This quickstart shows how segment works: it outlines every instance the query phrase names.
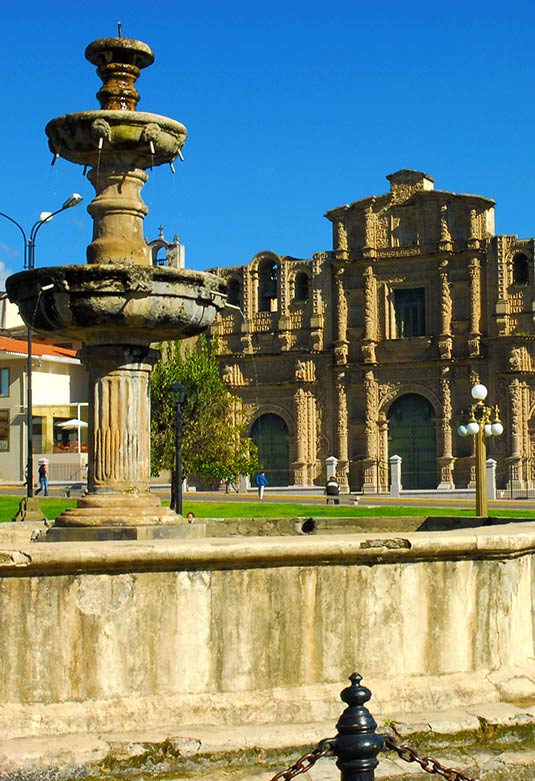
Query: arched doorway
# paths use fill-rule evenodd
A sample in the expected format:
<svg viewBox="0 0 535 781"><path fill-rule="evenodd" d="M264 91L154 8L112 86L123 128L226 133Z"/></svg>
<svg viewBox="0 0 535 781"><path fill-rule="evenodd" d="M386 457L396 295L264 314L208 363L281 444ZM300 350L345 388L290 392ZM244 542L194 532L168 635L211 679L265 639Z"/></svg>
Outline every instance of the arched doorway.
<svg viewBox="0 0 535 781"><path fill-rule="evenodd" d="M435 414L432 406L428 400L418 394L409 394L402 396L393 403L388 413L389 429L389 456L398 455L402 458L402 471L401 476L403 488L408 490L421 489L434 489L437 485L437 470L436 433Z"/></svg>
<svg viewBox="0 0 535 781"><path fill-rule="evenodd" d="M259 463L265 469L270 486L286 486L290 484L289 451L289 435L288 428L284 420L276 414L269 413L263 415L256 420L252 426L251 437L258 448Z"/></svg>

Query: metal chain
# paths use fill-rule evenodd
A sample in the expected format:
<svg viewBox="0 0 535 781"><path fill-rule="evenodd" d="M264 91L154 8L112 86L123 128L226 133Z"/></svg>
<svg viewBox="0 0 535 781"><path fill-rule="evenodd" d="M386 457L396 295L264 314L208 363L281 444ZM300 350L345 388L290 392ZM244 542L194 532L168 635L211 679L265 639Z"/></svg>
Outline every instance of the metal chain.
<svg viewBox="0 0 535 781"><path fill-rule="evenodd" d="M332 747L335 739L325 739L320 741L315 749L299 758L293 765L286 770L280 772L273 777L270 781L288 781L301 774L305 773L312 768L319 759L332 754Z"/></svg>
<svg viewBox="0 0 535 781"><path fill-rule="evenodd" d="M415 750L406 745L398 745L390 735L386 734L383 737L385 747L396 752L400 758L407 762L417 762L424 771L431 774L437 774L450 781L475 781L474 779L457 770L445 766L435 759L427 756L419 756Z"/></svg>

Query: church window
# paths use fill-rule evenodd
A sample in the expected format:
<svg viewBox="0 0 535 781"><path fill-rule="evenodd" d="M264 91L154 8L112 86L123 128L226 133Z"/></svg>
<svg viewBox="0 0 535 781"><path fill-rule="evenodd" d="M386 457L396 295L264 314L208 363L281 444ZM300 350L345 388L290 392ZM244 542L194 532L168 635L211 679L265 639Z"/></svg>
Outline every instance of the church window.
<svg viewBox="0 0 535 781"><path fill-rule="evenodd" d="M529 282L529 266L528 259L524 253L517 253L513 258L513 285L526 286Z"/></svg>
<svg viewBox="0 0 535 781"><path fill-rule="evenodd" d="M396 336L398 339L425 336L425 288L406 289L405 288L394 290L394 303L396 327Z"/></svg>
<svg viewBox="0 0 535 781"><path fill-rule="evenodd" d="M300 272L295 276L294 299L297 301L307 301L309 297L309 280L308 275L304 272Z"/></svg>
<svg viewBox="0 0 535 781"><path fill-rule="evenodd" d="M228 303L234 306L241 306L241 288L239 280L234 277L231 277L228 282L228 286L227 299Z"/></svg>
<svg viewBox="0 0 535 781"><path fill-rule="evenodd" d="M277 263L271 260L265 260L261 265L259 269L258 307L259 312L272 312L277 310L278 281L279 269Z"/></svg>

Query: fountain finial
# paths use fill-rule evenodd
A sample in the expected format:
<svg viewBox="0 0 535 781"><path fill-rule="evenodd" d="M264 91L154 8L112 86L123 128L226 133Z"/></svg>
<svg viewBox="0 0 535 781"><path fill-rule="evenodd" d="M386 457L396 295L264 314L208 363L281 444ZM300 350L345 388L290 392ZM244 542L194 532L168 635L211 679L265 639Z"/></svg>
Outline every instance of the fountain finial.
<svg viewBox="0 0 535 781"><path fill-rule="evenodd" d="M86 59L97 66L97 73L104 83L97 95L102 110L122 110L135 111L140 96L134 85L142 69L151 65L154 61L154 55L151 48L145 43L132 39L122 38L122 24L118 23L119 37L100 39L93 42L87 46L85 53Z"/></svg>

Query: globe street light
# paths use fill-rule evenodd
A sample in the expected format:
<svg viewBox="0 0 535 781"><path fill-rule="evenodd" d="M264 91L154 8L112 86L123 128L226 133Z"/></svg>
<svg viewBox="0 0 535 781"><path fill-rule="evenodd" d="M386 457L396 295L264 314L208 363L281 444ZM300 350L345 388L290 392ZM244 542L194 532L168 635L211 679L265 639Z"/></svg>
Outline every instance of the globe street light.
<svg viewBox="0 0 535 781"><path fill-rule="evenodd" d="M27 385L26 389L27 399L27 414L26 418L27 428L27 458L25 474L26 478L26 502L22 503L16 519L25 520L28 516L28 499L33 498L33 419L32 396L32 349L33 335L31 329L28 325L27 332ZM35 252L36 238L39 231L44 224L50 222L54 216L81 203L83 199L78 193L74 193L66 199L61 207L53 212L42 212L39 218L32 226L28 236L22 226L13 218L6 213L0 212L0 216L14 224L22 234L24 251L23 256L23 266L25 270L33 269L35 265ZM35 506L34 510L41 518L43 513L39 513L39 508Z"/></svg>
<svg viewBox="0 0 535 781"><path fill-rule="evenodd" d="M188 389L180 383L176 383L171 386L174 401L176 405L175 430L175 460L175 481L172 487L172 501L174 499L174 506L172 507L178 515L182 515L182 461L181 454L183 425L182 410L182 406Z"/></svg>
<svg viewBox="0 0 535 781"><path fill-rule="evenodd" d="M488 517L488 498L486 476L486 446L485 437L500 436L504 429L499 417L499 409L497 405L493 406L484 403L488 393L486 386L477 383L471 390L471 395L475 402L467 410L463 411L461 423L456 431L460 437L475 436L475 449L476 459L475 468L476 490L476 517Z"/></svg>

